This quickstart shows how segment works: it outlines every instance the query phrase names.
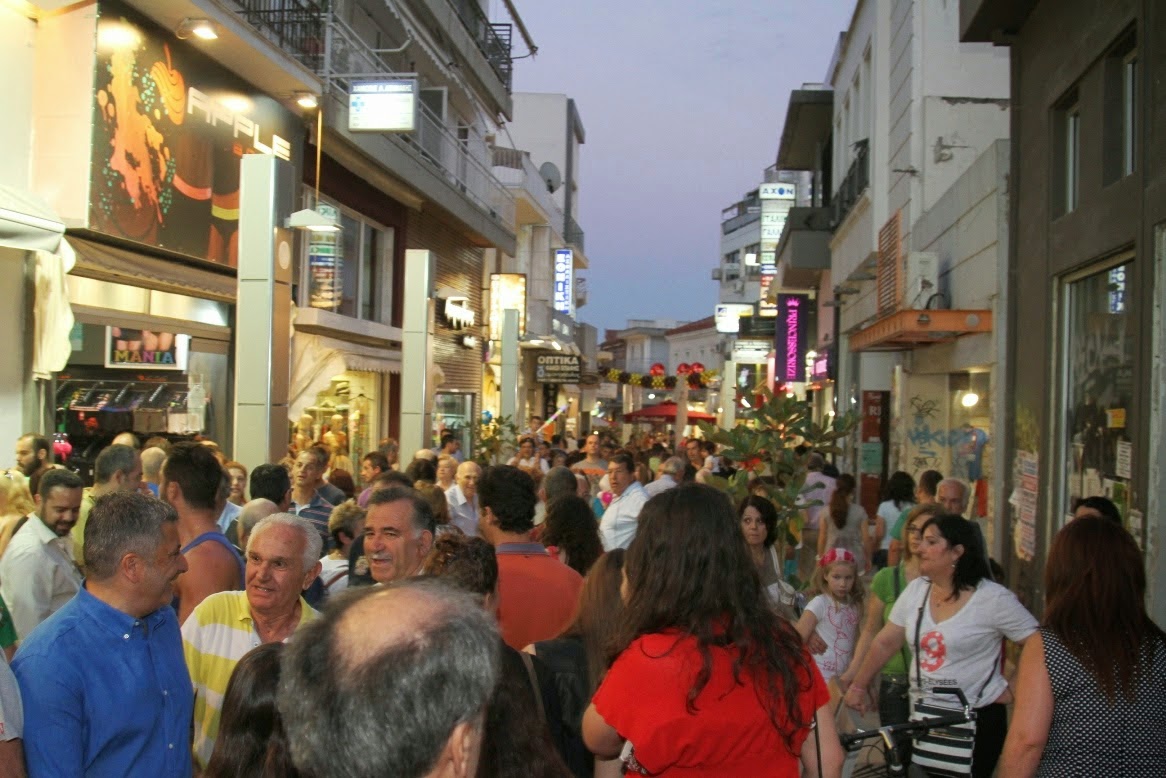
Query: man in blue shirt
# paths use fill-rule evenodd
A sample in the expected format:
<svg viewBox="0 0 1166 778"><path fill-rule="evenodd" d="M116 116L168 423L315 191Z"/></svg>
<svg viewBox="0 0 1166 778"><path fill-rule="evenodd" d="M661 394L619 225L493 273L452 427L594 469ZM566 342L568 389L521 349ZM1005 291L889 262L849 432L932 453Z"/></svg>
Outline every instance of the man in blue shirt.
<svg viewBox="0 0 1166 778"><path fill-rule="evenodd" d="M79 594L30 633L17 652L12 666L24 698L24 752L30 776L191 776L190 737L194 695L183 655L179 626L171 603L176 578L188 569L180 548L176 512L168 504L136 492L116 492L97 499L83 537L88 577Z"/></svg>

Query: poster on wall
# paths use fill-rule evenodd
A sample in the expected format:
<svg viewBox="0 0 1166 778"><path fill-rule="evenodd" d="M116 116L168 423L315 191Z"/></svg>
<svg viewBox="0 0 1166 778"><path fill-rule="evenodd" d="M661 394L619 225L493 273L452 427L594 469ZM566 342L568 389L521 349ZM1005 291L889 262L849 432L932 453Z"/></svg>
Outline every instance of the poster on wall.
<svg viewBox="0 0 1166 778"><path fill-rule="evenodd" d="M172 370L185 371L187 367L190 336L183 334L106 326L105 367L138 370Z"/></svg>
<svg viewBox="0 0 1166 778"><path fill-rule="evenodd" d="M90 167L89 227L107 234L224 265L237 266L240 160L245 153L270 154L293 163L297 176L304 131L294 114L178 39L124 6L103 1L100 5L93 112L93 156Z"/></svg>

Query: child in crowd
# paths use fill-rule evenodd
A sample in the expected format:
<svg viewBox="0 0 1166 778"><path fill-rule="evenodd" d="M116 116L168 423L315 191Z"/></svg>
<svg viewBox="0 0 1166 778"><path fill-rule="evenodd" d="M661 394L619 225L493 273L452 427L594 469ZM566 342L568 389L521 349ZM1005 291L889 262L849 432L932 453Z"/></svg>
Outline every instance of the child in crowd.
<svg viewBox="0 0 1166 778"><path fill-rule="evenodd" d="M859 578L856 555L847 549L834 548L827 551L820 560L811 580L810 591L816 594L807 605L796 627L804 642L816 631L827 646L826 652L813 656L822 675L829 686L832 698L840 696L838 685L834 679L846 670L852 658L857 641L862 610L863 588Z"/></svg>

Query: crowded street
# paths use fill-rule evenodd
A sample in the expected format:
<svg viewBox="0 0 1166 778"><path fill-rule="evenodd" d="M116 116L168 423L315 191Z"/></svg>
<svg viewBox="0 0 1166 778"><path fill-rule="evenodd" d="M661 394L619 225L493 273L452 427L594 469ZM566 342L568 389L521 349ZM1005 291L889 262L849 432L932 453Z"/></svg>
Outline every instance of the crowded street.
<svg viewBox="0 0 1166 778"><path fill-rule="evenodd" d="M1166 189L1156 89L1166 62L1161 8L1132 0L727 0L711 3L530 0L0 0L0 65L6 75L0 175L0 307L10 334L0 376L0 778L737 778L1163 778L1166 774L1166 523Z"/></svg>

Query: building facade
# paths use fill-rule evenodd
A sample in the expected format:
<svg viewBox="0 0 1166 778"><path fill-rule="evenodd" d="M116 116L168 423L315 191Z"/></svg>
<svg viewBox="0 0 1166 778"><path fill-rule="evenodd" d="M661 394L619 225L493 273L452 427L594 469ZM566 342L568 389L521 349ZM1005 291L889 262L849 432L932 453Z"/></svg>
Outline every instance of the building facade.
<svg viewBox="0 0 1166 778"><path fill-rule="evenodd" d="M1007 423L999 445L1001 463L1009 473L1005 488L1015 493L1009 536L1011 582L1038 609L1044 558L1053 534L1068 521L1078 498L1101 494L1116 502L1128 528L1145 551L1153 618L1166 618L1166 567L1159 556L1166 450L1162 433L1163 381L1162 376L1166 201L1161 184L1163 146L1155 140L1166 128L1157 93L1165 65L1162 9L1151 3L1023 2L964 1L960 5L962 40L998 44L1011 55L1011 224L1007 267L1016 285L1007 305L1009 373L1005 387Z"/></svg>

